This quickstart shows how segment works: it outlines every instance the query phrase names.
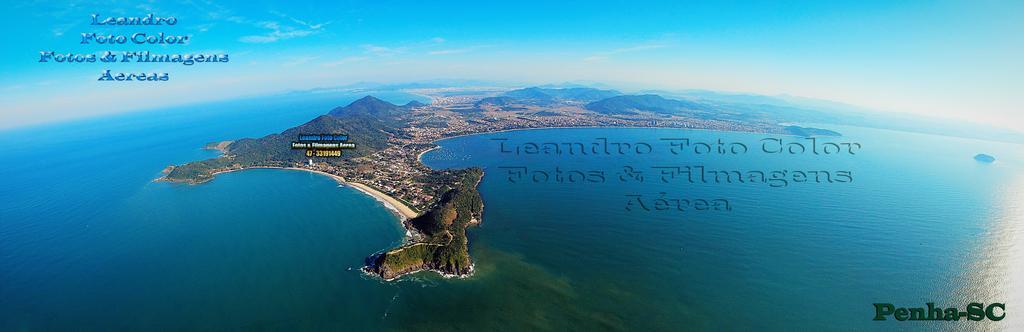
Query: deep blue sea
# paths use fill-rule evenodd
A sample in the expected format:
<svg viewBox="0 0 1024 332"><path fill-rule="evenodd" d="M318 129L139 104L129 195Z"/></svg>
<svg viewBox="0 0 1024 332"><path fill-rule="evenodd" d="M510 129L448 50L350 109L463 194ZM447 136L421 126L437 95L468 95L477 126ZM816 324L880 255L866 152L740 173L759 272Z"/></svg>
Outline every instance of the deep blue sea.
<svg viewBox="0 0 1024 332"><path fill-rule="evenodd" d="M486 205L482 225L469 231L476 273L469 279L444 279L426 272L386 283L357 272L366 255L398 244L404 235L397 218L375 200L322 176L299 171L255 170L223 174L205 185L187 185L152 182L165 166L215 156L201 147L207 142L275 134L362 96L325 95L205 104L0 132L0 330L449 330L568 329L591 330L935 330L1019 330L1022 321L1012 308L1024 301L1024 149L1021 145L852 127L829 127L845 135L828 141L852 141L864 146L855 156L727 155L669 154L661 138L748 143L753 149L763 137L799 141L797 137L669 129L559 129L516 131L452 138L422 157L433 168L481 166L487 172L480 188ZM720 170L850 170L855 181L848 183L791 183L787 185L664 183L651 166L697 165ZM1010 310L1002 322L874 322L874 302L914 307L930 302L963 309L969 302L1005 302ZM608 141L652 143L656 151L640 156L602 155L541 156L501 153L496 137L509 144ZM732 211L626 211L629 194L654 199L663 192L673 198L728 198ZM604 183L510 182L507 166L532 170L604 171ZM618 174L627 166L644 171L644 181L621 181ZM971 157L982 151L998 158L994 164L977 163ZM411 96L395 94L381 97L404 104Z"/></svg>

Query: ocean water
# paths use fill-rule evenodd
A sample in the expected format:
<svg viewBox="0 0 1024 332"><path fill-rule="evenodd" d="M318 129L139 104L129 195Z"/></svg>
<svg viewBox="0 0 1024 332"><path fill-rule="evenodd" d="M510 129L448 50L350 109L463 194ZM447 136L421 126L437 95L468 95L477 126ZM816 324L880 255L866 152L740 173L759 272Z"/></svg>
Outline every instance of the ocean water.
<svg viewBox="0 0 1024 332"><path fill-rule="evenodd" d="M165 166L215 155L199 148L206 142L276 133L361 96L325 96L320 98L222 103L118 116L0 133L0 168L5 184L0 189L0 330L234 330L238 329L307 330L655 329L660 330L781 329L850 330L880 329L1001 330L1021 327L1012 305L1023 302L1021 245L1024 241L1024 158L1020 145L850 127L832 127L865 147L858 155L834 157L745 155L705 157L657 152L640 156L516 156L500 153L495 137L512 144L531 142L589 142L602 137L612 141L658 143L660 138L754 142L766 135L666 129L560 129L507 132L452 138L422 157L432 168L483 166L486 174L480 188L486 204L483 224L469 232L476 273L469 279L444 279L428 272L385 283L356 271L367 254L396 245L403 236L397 218L375 200L322 176L299 171L253 170L220 175L212 182L194 186L151 182ZM650 172L643 183L620 182L615 174L623 168L698 164L709 168L747 170L802 169L851 170L855 181L843 184L791 184L783 189L749 184L701 185L661 182ZM872 322L875 301L915 307L930 302L963 308L969 302L1006 302L1010 312L1002 322ZM662 192L678 198L729 198L733 210L713 212L626 211L628 193L654 198ZM511 183L504 168L604 170L609 175L607 183ZM995 164L981 164L970 158L981 151L997 157Z"/></svg>
<svg viewBox="0 0 1024 332"><path fill-rule="evenodd" d="M320 95L313 97L246 100L183 107L0 132L0 172L5 182L0 188L0 330L218 330L298 327L312 329L347 327L367 328L379 325L362 312L351 310L378 301L385 308L393 295L393 287L367 279L357 272L366 254L400 243L403 231L394 216L373 199L350 188L341 188L328 177L297 171L256 170L226 174L209 183L195 186L154 182L165 166L216 156L214 152L200 149L206 142L265 135L287 129L354 100L363 95ZM409 100L407 95L383 95L396 102Z"/></svg>
<svg viewBox="0 0 1024 332"><path fill-rule="evenodd" d="M612 329L789 330L795 327L812 330L920 329L964 330L1021 328L1020 318L1010 317L1000 322L906 323L872 321L876 301L918 308L928 302L963 308L970 302L1016 303L1022 301L1024 223L1024 149L1019 145L849 127L835 127L847 136L827 141L862 143L863 149L855 156L767 155L762 154L699 156L657 151L660 138L684 138L705 142L744 142L753 150L760 139L773 137L799 142L800 138L724 132L665 129L571 129L533 130L462 137L440 142L442 147L423 156L432 167L483 166L487 173L481 187L486 206L483 226L474 232L473 253L482 271L479 283L508 285L504 295L473 311L490 327L521 324L524 312L531 328L581 326ZM854 182L825 184L794 183L781 188L749 184L696 185L680 182L662 183L658 173L648 173L645 182L561 183L509 180L508 167L527 167L532 170L604 170L610 179L625 166L637 168L694 164L721 170L852 170ZM544 156L501 153L500 138L510 147L530 143L593 142L600 137L616 142L646 142L655 146L655 153L641 156ZM726 212L626 211L627 193L655 198L662 192L673 198L728 198L734 210ZM995 164L982 164L971 159L978 151L1003 156ZM438 318L426 314L415 319L442 323L457 316Z"/></svg>

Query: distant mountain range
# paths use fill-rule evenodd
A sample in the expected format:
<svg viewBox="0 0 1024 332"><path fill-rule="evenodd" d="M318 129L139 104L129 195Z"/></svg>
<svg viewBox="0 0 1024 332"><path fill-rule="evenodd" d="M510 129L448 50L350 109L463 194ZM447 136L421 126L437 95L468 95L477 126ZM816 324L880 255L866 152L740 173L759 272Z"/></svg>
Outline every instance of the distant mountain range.
<svg viewBox="0 0 1024 332"><path fill-rule="evenodd" d="M603 90L599 89L578 87L568 88L550 88L531 87L513 90L504 93L499 96L484 98L477 102L477 106L485 105L506 106L515 103L519 103L542 106L547 106L555 103L564 102L590 102L620 95L620 92L613 90Z"/></svg>
<svg viewBox="0 0 1024 332"><path fill-rule="evenodd" d="M784 123L789 122L817 122L828 123L829 118L822 112L786 107L726 103L694 98L667 98L661 95L652 93L638 94L626 94L613 90L577 87L565 88L547 88L531 87L508 91L498 96L485 98L476 103L476 107L496 106L509 111L520 111L522 106L553 106L561 104L568 104L582 105L584 109L606 115L634 115L642 113L682 116L700 119L711 119L744 122Z"/></svg>
<svg viewBox="0 0 1024 332"><path fill-rule="evenodd" d="M551 91L572 89L589 90L605 91L602 95L590 97L576 96L577 100L591 102L619 95L657 95L665 99L687 101L713 106L723 118L742 120L767 119L779 119L785 122L831 124L857 126L1009 142L1024 143L1024 132L963 121L952 120L916 114L877 111L863 107L826 100L786 95L771 96L745 93L733 93L705 90L632 90L628 92L619 92L624 90L612 90L610 85L594 82L566 82L508 91L502 95L481 100L478 105L508 106L517 102L516 97L533 96L525 99L534 104L547 105L561 97L566 99L567 95ZM377 91L403 91L419 88L444 88L476 86L498 88L523 87L523 83L474 80L444 79L409 83L395 83L389 84L362 82L335 88L370 92ZM520 91L525 95L517 95Z"/></svg>
<svg viewBox="0 0 1024 332"><path fill-rule="evenodd" d="M728 93L705 90L685 90L677 91L655 90L644 90L643 93L654 93L667 97L721 105L738 111L756 114L770 114L793 122L843 125L895 130L910 132L1018 143L1024 143L1024 132L961 120L955 120L916 114L893 112L884 112L839 102L788 95L767 96L754 94Z"/></svg>
<svg viewBox="0 0 1024 332"><path fill-rule="evenodd" d="M650 94L642 95L628 95L616 96L591 102L586 104L585 108L592 111L605 114L635 114L639 112L649 112L663 114L674 114L687 113L691 114L700 113L708 113L714 109L708 105L689 101L667 99L658 95Z"/></svg>

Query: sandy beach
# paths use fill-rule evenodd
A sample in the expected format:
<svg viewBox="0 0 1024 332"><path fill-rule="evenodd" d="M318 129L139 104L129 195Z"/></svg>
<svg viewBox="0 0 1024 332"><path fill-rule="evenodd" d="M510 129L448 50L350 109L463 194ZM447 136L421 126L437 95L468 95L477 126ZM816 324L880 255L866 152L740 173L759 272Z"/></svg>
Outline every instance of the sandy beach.
<svg viewBox="0 0 1024 332"><path fill-rule="evenodd" d="M388 195L362 183L350 182L345 181L343 177L336 175L320 171L295 167L271 167L259 166L257 167L250 167L228 171L216 172L213 175L250 169L259 169L263 168L270 169L299 170L318 174L330 177L340 183L351 187L370 196L375 198L383 204L390 210L394 211L404 220L413 218L419 215L415 211L400 201Z"/></svg>
<svg viewBox="0 0 1024 332"><path fill-rule="evenodd" d="M344 182L345 184L374 197L381 201L390 209L394 210L404 219L410 219L415 217L419 214L400 201L375 189L364 184L353 182Z"/></svg>

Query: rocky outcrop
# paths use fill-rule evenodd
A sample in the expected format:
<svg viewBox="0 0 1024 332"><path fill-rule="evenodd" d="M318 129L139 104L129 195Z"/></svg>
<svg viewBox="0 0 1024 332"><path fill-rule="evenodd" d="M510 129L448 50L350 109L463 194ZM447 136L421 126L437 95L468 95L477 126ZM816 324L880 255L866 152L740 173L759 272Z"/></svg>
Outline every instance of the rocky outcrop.
<svg viewBox="0 0 1024 332"><path fill-rule="evenodd" d="M386 280L391 280L406 274L424 270L432 270L447 276L463 276L473 272L472 261L468 252L468 240L466 236L466 228L480 223L483 206L482 200L476 188L482 176L482 170L477 169L464 170L456 187L447 191L434 207L425 213L404 223L411 233L422 235L397 248L366 257L364 271L378 276Z"/></svg>

